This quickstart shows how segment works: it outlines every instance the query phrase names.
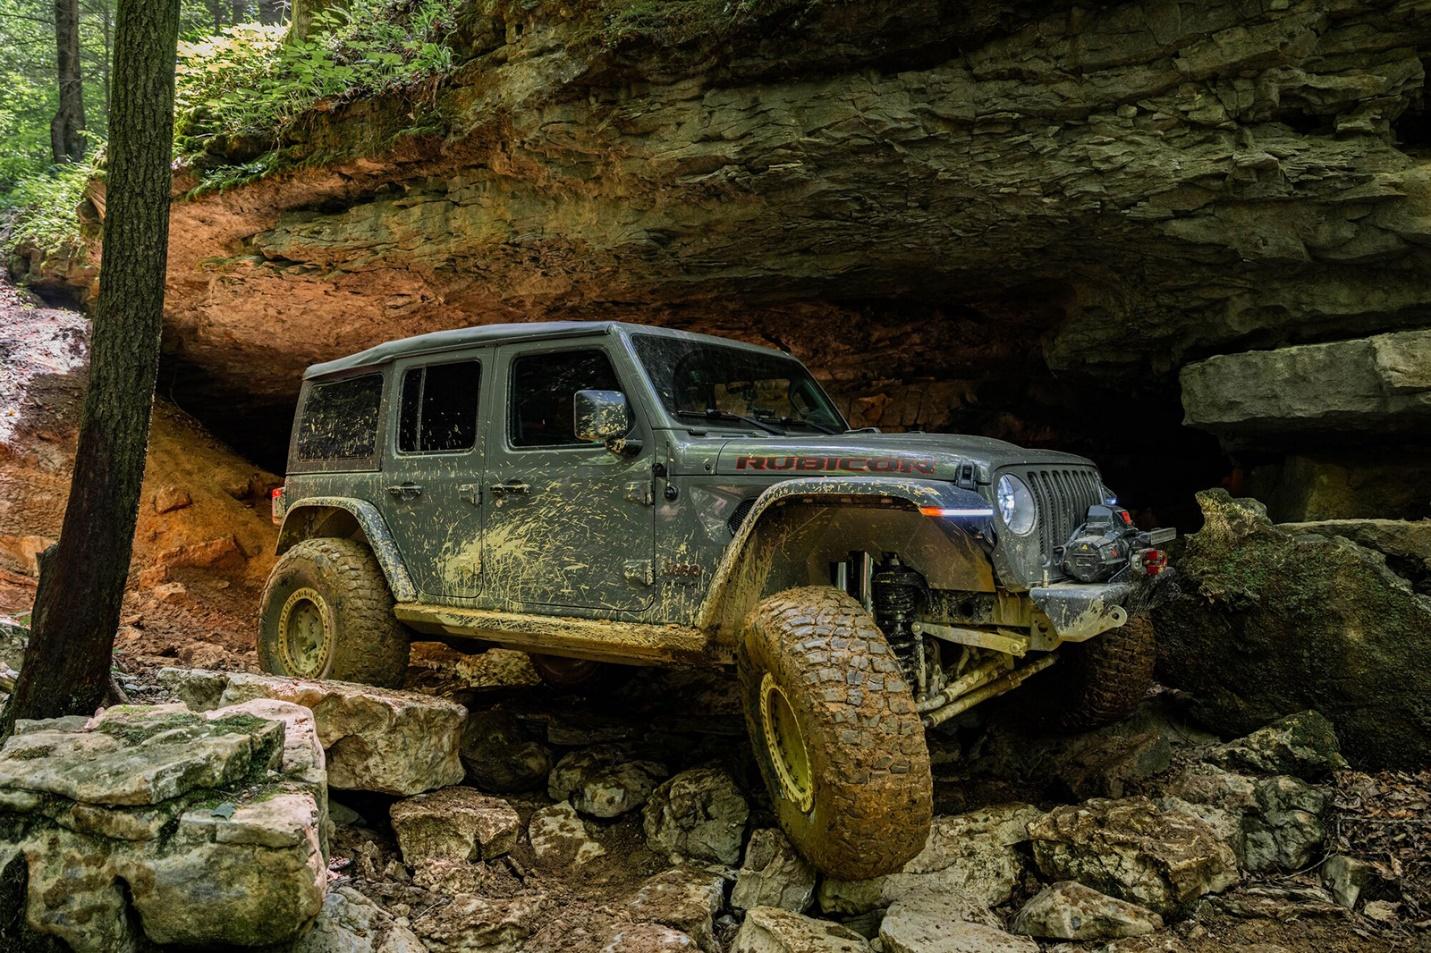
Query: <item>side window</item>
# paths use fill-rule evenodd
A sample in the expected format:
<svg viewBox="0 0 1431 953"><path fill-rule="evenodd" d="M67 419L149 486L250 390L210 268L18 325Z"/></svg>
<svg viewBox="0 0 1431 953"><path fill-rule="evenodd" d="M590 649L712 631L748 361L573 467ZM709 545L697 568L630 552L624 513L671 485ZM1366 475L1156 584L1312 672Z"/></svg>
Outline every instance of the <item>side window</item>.
<svg viewBox="0 0 1431 953"><path fill-rule="evenodd" d="M590 389L620 390L621 386L606 354L600 350L593 349L524 355L513 359L510 372L509 439L513 447L544 447L591 446L577 438L574 431L573 398L577 390Z"/></svg>
<svg viewBox="0 0 1431 953"><path fill-rule="evenodd" d="M383 381L379 373L311 387L304 404L297 442L298 457L302 460L349 460L369 458L374 455Z"/></svg>
<svg viewBox="0 0 1431 953"><path fill-rule="evenodd" d="M403 376L398 437L399 450L409 453L465 452L475 446L481 365L477 360L410 368Z"/></svg>

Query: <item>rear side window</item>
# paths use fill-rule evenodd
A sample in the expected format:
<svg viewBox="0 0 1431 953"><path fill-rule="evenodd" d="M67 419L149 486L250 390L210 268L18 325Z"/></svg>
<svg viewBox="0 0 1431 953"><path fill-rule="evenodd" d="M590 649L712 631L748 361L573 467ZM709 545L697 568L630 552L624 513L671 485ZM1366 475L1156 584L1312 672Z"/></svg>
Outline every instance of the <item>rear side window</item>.
<svg viewBox="0 0 1431 953"><path fill-rule="evenodd" d="M373 374L311 387L304 404L297 442L297 454L300 460L314 461L329 460L359 460L371 458L375 455L378 422L383 386L382 374Z"/></svg>
<svg viewBox="0 0 1431 953"><path fill-rule="evenodd" d="M574 428L573 403L575 392L585 389L621 390L620 384L607 355L602 350L579 350L521 356L512 360L509 434L512 447L543 447L592 446L576 437Z"/></svg>
<svg viewBox="0 0 1431 953"><path fill-rule="evenodd" d="M481 368L478 361L464 361L409 369L403 379L398 439L399 450L406 453L439 453L468 451L475 445Z"/></svg>

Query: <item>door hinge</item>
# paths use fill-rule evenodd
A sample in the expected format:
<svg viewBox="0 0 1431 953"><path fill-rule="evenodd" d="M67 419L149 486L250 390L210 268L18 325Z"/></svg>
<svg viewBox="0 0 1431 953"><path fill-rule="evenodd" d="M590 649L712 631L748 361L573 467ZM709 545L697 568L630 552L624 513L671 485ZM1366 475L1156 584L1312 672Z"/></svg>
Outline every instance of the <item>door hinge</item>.
<svg viewBox="0 0 1431 953"><path fill-rule="evenodd" d="M626 499L631 502L649 506L654 503L654 492L652 481L648 479L628 483L626 487Z"/></svg>
<svg viewBox="0 0 1431 953"><path fill-rule="evenodd" d="M653 564L651 560L627 560L624 564L624 576L627 581L640 585L649 586L654 585L654 575Z"/></svg>

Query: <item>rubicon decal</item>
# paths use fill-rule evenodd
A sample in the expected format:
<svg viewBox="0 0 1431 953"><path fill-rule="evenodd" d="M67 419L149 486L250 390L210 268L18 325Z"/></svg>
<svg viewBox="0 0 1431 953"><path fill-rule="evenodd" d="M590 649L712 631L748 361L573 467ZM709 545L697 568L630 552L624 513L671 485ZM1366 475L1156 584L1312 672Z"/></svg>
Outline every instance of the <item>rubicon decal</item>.
<svg viewBox="0 0 1431 953"><path fill-rule="evenodd" d="M935 471L935 461L927 458L851 456L760 456L742 455L736 461L736 470L824 472L834 471L888 473L915 473L932 475Z"/></svg>

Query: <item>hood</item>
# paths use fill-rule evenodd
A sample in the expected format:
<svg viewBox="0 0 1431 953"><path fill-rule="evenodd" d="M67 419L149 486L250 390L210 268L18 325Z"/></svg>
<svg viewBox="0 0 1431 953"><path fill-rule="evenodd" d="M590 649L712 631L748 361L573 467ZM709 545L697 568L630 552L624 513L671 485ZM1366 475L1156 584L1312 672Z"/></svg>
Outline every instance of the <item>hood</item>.
<svg viewBox="0 0 1431 953"><path fill-rule="evenodd" d="M990 483L993 472L1001 467L1030 465L1093 466L1087 458L1059 451L1030 449L992 438L952 434L900 433L852 433L840 435L733 436L720 447L716 468L717 474L754 476L765 472L785 478L803 473L904 474L919 478L957 480L962 466L971 463L978 483Z"/></svg>

